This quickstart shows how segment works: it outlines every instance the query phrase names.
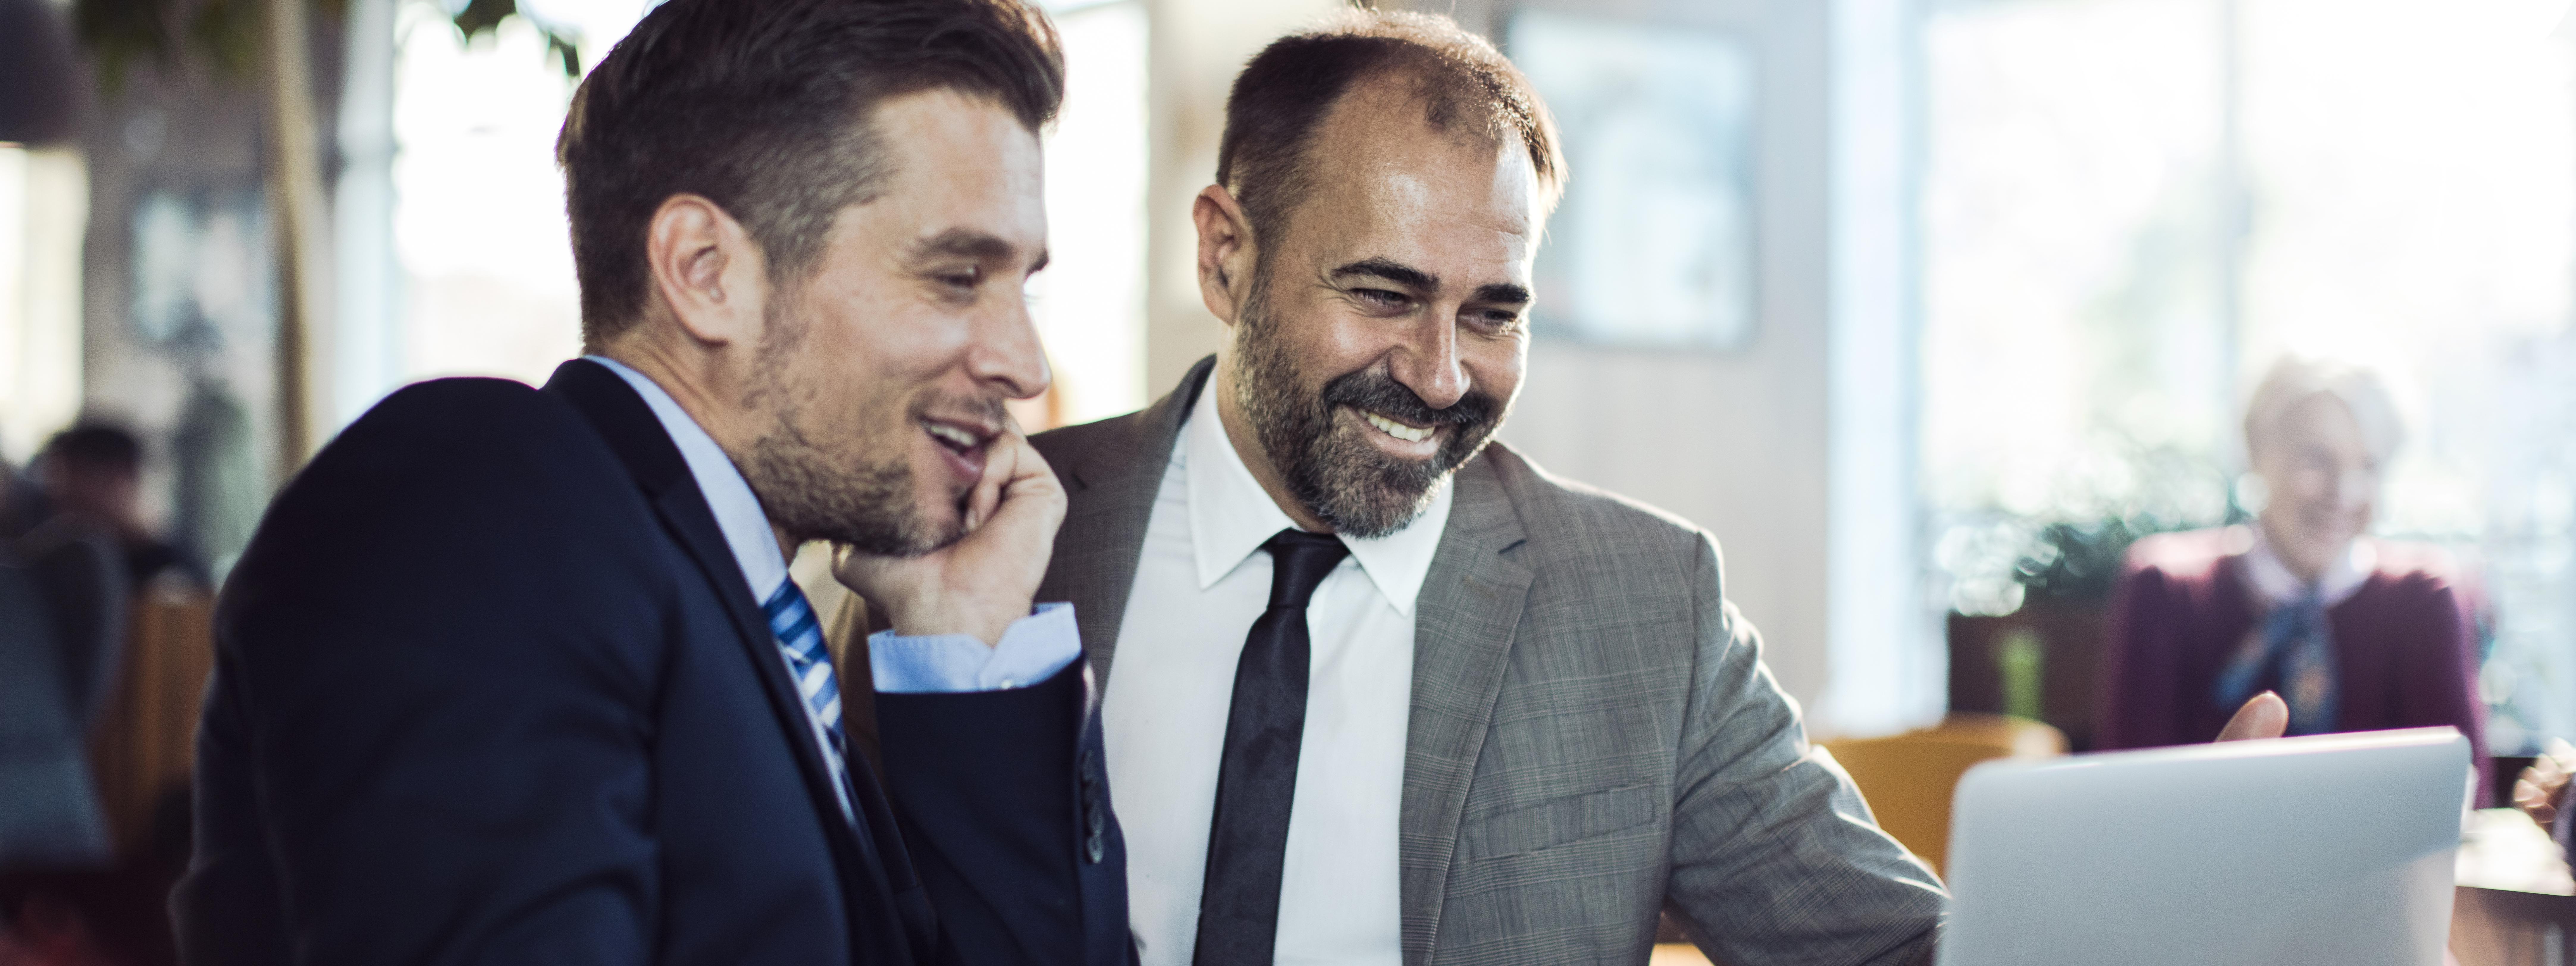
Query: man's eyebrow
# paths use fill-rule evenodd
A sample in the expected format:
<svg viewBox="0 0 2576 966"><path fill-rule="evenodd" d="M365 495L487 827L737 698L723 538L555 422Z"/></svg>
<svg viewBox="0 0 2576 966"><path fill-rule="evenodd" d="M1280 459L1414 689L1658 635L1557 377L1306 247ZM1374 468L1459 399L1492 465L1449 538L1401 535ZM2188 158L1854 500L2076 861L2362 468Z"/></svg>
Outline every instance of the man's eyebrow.
<svg viewBox="0 0 2576 966"><path fill-rule="evenodd" d="M1508 304L1528 304L1533 298L1527 288L1518 284L1504 283L1494 283L1478 287L1469 301L1483 303Z"/></svg>
<svg viewBox="0 0 2576 966"><path fill-rule="evenodd" d="M1382 257L1377 257L1345 264L1330 271L1328 277L1338 280L1356 276L1373 276L1426 292L1439 290L1440 282L1436 276Z"/></svg>
<svg viewBox="0 0 2576 966"><path fill-rule="evenodd" d="M917 242L912 247L912 256L917 259L939 256L962 256L991 261L1007 261L1017 254L1017 247L1010 242L992 234L960 228L951 229L931 238Z"/></svg>

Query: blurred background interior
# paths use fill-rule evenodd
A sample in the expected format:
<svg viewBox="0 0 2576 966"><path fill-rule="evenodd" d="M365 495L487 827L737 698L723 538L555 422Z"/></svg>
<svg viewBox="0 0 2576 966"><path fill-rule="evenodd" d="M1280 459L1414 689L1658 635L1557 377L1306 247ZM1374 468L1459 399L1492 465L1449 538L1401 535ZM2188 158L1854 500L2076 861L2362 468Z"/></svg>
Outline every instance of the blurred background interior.
<svg viewBox="0 0 2576 966"><path fill-rule="evenodd" d="M1977 758L2101 748L2109 613L2131 543L2157 534L2254 523L2272 498L2241 431L2250 389L2283 356L2333 357L2377 373L2406 440L2369 480L2374 537L2436 552L2462 613L2463 678L2500 785L2576 724L2576 31L2563 0L1447 0L1423 4L1490 36L1530 74L1556 111L1574 174L1542 258L1530 380L1503 436L1546 467L1672 510L1714 531L1729 555L1728 593L1767 633L1769 663L1901 838L1937 863L1955 773ZM578 348L576 294L552 142L577 77L637 20L648 0L0 0L0 464L0 868L0 962L76 932L119 936L129 962L165 954L109 911L185 854L184 787L211 597L281 479L376 399L409 380L469 373L537 382ZM1187 202L1211 177L1227 83L1249 53L1337 0L1052 0L1068 51L1069 100L1047 143L1054 264L1031 289L1057 382L1022 418L1054 426L1120 414L1161 395L1221 337L1196 294ZM2574 892L2561 863L2502 848L2464 853L2463 878L2543 892ZM2479 835L2547 846L2501 812Z"/></svg>

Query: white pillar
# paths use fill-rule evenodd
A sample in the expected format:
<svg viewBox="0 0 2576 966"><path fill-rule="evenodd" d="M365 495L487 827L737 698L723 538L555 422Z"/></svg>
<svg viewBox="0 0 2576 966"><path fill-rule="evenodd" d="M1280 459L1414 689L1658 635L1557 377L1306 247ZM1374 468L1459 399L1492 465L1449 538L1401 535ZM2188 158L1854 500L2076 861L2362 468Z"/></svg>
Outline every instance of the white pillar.
<svg viewBox="0 0 2576 966"><path fill-rule="evenodd" d="M1828 315L1827 688L1815 711L1820 731L1848 734L1882 734L1935 723L1946 706L1946 658L1935 614L1923 595L1923 523L1915 488L1918 405L1913 242L1913 4L1908 0L1834 0L1830 113L1830 310Z"/></svg>
<svg viewBox="0 0 2576 966"><path fill-rule="evenodd" d="M392 166L396 149L393 128L395 38L395 14L399 0L347 0L344 63L337 136L343 166L336 180L334 214L338 264L336 330L330 361L332 397L323 401L326 423L334 433L398 385L403 369L400 273L394 250Z"/></svg>

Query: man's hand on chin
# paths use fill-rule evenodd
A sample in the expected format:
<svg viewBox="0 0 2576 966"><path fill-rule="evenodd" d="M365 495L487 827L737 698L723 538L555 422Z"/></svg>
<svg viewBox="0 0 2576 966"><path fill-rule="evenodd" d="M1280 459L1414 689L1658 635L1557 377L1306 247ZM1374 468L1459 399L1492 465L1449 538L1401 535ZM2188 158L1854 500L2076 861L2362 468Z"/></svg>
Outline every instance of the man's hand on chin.
<svg viewBox="0 0 2576 966"><path fill-rule="evenodd" d="M1015 424L991 441L985 471L967 500L966 536L948 547L912 558L883 557L842 549L835 570L837 579L887 615L896 634L907 636L966 634L995 645L1013 622L1031 613L1033 596L1050 560L1053 540L1066 512L1066 497L1057 477Z"/></svg>
<svg viewBox="0 0 2576 966"><path fill-rule="evenodd" d="M2223 728L2215 740L2221 742L2283 737L2288 723L2288 710L2283 699L2271 691L2265 691L2248 700Z"/></svg>

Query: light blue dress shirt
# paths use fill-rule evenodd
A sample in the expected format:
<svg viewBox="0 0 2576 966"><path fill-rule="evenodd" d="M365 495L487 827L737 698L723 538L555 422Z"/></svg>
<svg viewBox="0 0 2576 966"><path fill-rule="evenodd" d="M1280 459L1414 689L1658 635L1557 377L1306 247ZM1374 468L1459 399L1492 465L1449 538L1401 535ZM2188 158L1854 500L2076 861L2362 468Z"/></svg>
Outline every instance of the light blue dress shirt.
<svg viewBox="0 0 2576 966"><path fill-rule="evenodd" d="M886 693L946 693L997 690L1032 685L1052 677L1082 655L1079 634L1071 603L1047 603L1010 625L999 643L990 646L969 634L902 636L886 630L869 638L871 670L876 690ZM749 485L722 449L666 391L640 372L605 356L584 356L620 376L644 399L681 453L710 508L757 601L767 601L791 577L769 521Z"/></svg>

